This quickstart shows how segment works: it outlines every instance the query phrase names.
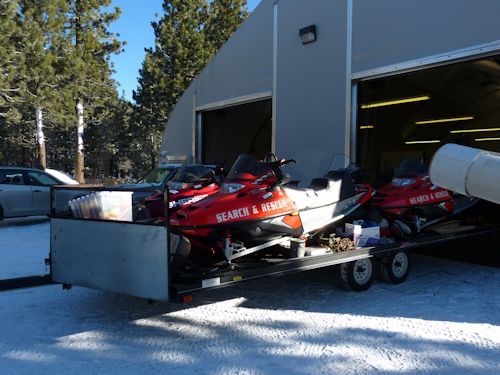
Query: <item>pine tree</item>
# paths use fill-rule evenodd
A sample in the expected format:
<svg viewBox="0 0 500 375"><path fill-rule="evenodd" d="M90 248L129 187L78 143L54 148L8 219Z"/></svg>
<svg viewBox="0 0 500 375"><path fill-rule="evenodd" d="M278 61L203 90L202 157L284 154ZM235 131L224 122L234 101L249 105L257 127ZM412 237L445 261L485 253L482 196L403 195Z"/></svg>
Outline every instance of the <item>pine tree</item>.
<svg viewBox="0 0 500 375"><path fill-rule="evenodd" d="M64 30L64 23L65 19L64 8L64 0L20 0L19 9L22 15L22 30L19 34L19 40L22 47L22 63L17 71L23 83L22 91L24 104L23 117L23 124L29 127L28 136L25 141L31 150L33 149L33 140L36 138L38 155L36 165L41 168L46 168L46 158L44 124L44 115L50 115L57 110L52 106L58 102L58 88L62 79L57 75L54 63L57 59L57 45ZM36 137L30 135L34 133Z"/></svg>
<svg viewBox="0 0 500 375"><path fill-rule="evenodd" d="M17 39L17 33L19 30L20 18L18 12L18 3L14 0L0 1L0 147L0 161L8 160L11 156L14 147L11 147L15 140L16 126L20 124L21 116L17 107L20 100L20 94L21 88L18 80L16 76L16 72L20 64L20 54L19 50L20 45Z"/></svg>
<svg viewBox="0 0 500 375"><path fill-rule="evenodd" d="M132 106L129 102L122 98L113 98L109 97L105 107L99 107L98 112L99 118L103 121L97 126L89 126L86 132L86 140L87 164L91 171L91 176L94 180L99 179L101 180L109 176L118 177L118 166L121 160L129 157L132 142L130 128L130 122Z"/></svg>
<svg viewBox="0 0 500 375"><path fill-rule="evenodd" d="M152 23L155 35L155 47L146 50L146 56L140 71L139 89L132 94L137 104L135 115L135 131L143 141L136 145L136 153L142 158L148 155L153 168L161 139L161 134L168 120L169 114L180 97L188 86L206 64L211 56L210 48L206 45L204 31L208 8L206 0L165 0L163 4L164 15L159 21Z"/></svg>
<svg viewBox="0 0 500 375"><path fill-rule="evenodd" d="M5 120L9 118L15 120L17 115L7 113L10 107L10 103L14 103L16 95L20 92L19 87L16 87L15 73L19 65L20 52L18 51L19 45L17 38L17 33L19 29L19 16L17 12L18 6L18 2L14 0L5 0L0 2L0 117Z"/></svg>
<svg viewBox="0 0 500 375"><path fill-rule="evenodd" d="M146 56L140 71L139 88L133 95L137 105L134 112L133 131L140 135L136 143L134 160L144 160L149 156L152 168L155 164L163 130L167 123L171 111L189 85L211 58L247 17L246 0L214 0L209 3L205 0L165 0L163 4L164 15L159 21L152 23L155 34L155 47L146 50Z"/></svg>
<svg viewBox="0 0 500 375"><path fill-rule="evenodd" d="M212 53L216 53L234 33L241 24L248 17L247 2L246 0L214 0L210 3L209 14L205 31L206 38L212 49Z"/></svg>
<svg viewBox="0 0 500 375"><path fill-rule="evenodd" d="M80 182L84 182L84 155L83 134L85 118L94 125L98 125L103 120L100 114L107 113L103 109L108 98L116 95L116 84L110 78L111 73L110 60L111 54L120 52L123 44L108 29L110 24L118 18L121 12L116 6L113 12L104 12L103 8L110 5L111 0L68 0L68 17L66 46L61 51L68 51L63 69L67 81L68 98L72 98L77 118L76 126L75 178Z"/></svg>
<svg viewBox="0 0 500 375"><path fill-rule="evenodd" d="M114 168L103 155L117 153L118 148L127 149L117 137L120 133L119 123L130 116L130 106L125 106L118 98L115 84L110 77L112 70L109 59L111 53L119 51L123 45L108 30L108 25L118 17L119 9L109 13L103 11L104 7L110 4L111 0L0 0L0 161L8 163L33 165L36 148L35 124L43 122L44 132L47 137L47 160L53 166L70 172L72 155L71 149L75 143L70 141L74 132L75 117L75 104L82 104L89 137L86 145L93 154L88 159L95 173L107 173ZM37 165L44 167L43 148L39 148ZM84 170L82 165L77 170Z"/></svg>

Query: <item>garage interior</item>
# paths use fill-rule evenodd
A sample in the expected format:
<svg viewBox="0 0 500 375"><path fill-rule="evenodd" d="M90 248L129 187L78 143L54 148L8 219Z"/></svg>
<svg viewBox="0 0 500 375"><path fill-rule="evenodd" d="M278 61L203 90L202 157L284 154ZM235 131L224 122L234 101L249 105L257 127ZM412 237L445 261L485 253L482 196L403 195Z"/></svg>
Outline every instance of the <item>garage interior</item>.
<svg viewBox="0 0 500 375"><path fill-rule="evenodd" d="M368 181L376 186L386 183L393 177L395 170L404 159L420 159L428 166L434 154L443 144L451 142L473 147L500 152L500 56L453 64L391 77L358 82L357 144L357 163L366 174Z"/></svg>
<svg viewBox="0 0 500 375"><path fill-rule="evenodd" d="M203 141L201 153L204 163L215 164L221 164L226 166L230 166L240 154L249 154L259 159L263 159L268 152L271 152L272 146L272 99L263 100L216 110L208 111L202 113L202 137Z"/></svg>

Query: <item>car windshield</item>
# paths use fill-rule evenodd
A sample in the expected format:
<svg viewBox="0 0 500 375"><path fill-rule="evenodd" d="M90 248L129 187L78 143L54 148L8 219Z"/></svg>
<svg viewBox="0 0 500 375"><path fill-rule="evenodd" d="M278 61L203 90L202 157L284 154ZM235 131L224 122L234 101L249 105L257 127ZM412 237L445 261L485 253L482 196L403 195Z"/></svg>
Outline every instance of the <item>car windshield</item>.
<svg viewBox="0 0 500 375"><path fill-rule="evenodd" d="M240 155L232 167L227 176L227 180L252 180L263 174L267 172L273 172L269 165L263 162L257 160L253 157L249 155Z"/></svg>
<svg viewBox="0 0 500 375"><path fill-rule="evenodd" d="M426 165L422 161L418 159L405 159L397 169L396 167L395 176L393 176L397 178L408 177L420 177L424 176L428 174L428 169Z"/></svg>
<svg viewBox="0 0 500 375"><path fill-rule="evenodd" d="M158 184L165 180L167 178L172 178L175 173L176 168L174 167L170 167L172 168L158 168L154 169L147 174L141 179L137 182L141 183L145 183Z"/></svg>

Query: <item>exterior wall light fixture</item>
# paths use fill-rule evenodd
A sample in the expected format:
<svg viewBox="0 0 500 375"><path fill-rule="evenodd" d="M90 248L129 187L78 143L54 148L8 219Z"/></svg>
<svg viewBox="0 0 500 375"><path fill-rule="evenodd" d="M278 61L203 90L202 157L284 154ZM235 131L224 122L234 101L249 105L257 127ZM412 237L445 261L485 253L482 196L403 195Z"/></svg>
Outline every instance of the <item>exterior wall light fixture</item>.
<svg viewBox="0 0 500 375"><path fill-rule="evenodd" d="M308 26L301 29L300 30L299 34L303 45L311 43L316 41L317 39L316 25L312 25Z"/></svg>

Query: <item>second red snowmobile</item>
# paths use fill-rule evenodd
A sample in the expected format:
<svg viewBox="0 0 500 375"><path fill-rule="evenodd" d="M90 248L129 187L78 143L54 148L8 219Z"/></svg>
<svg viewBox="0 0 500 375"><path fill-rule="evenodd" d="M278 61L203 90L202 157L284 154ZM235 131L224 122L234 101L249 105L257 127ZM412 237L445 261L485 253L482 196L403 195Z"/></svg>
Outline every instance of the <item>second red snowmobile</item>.
<svg viewBox="0 0 500 375"><path fill-rule="evenodd" d="M397 169L391 183L377 189L377 193L370 204L378 210L378 214L387 219L390 225L390 233L386 234L400 238L409 238L417 234L435 224L443 222L472 207L477 203L480 199L460 195L434 185L429 178L428 169L421 160L409 159L403 161ZM372 221L379 221L382 217L379 218Z"/></svg>
<svg viewBox="0 0 500 375"><path fill-rule="evenodd" d="M219 192L223 179L223 171L222 167L212 165L192 164L183 164L178 170L172 179L167 183L169 194L169 210L170 216L179 210ZM149 218L163 218L165 213L164 208L164 194L160 192L145 199L141 204L141 210L146 211Z"/></svg>
<svg viewBox="0 0 500 375"><path fill-rule="evenodd" d="M233 165L226 178L220 192L180 210L170 218L170 228L178 234L171 249L174 255L185 259L194 257L203 258L210 264L222 261L226 263L275 245L289 245L291 238L309 236L335 222L341 220L370 199L375 193L369 185L355 186L349 170L330 172L324 177L314 179L309 188L301 188L285 186L292 178L281 172L281 166L294 162L293 160L277 160L273 154L273 162L262 162L249 155L241 155Z"/></svg>

